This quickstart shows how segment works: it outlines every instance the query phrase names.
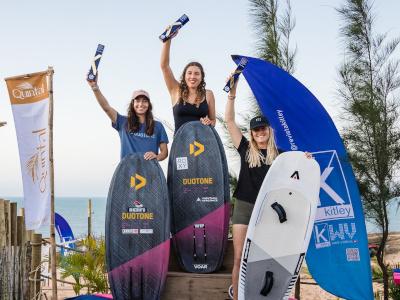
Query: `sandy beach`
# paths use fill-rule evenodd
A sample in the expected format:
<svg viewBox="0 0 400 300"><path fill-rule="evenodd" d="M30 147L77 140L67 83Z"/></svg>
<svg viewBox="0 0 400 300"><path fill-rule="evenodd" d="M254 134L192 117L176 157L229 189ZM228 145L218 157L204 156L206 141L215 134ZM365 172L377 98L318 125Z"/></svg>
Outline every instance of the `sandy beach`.
<svg viewBox="0 0 400 300"><path fill-rule="evenodd" d="M339 298L331 294L330 294L319 287L311 277L307 271L306 265L303 265L301 275L301 279L303 283L301 286L301 299L306 300L336 300ZM388 264L392 265L400 263L400 232L394 232L390 234L386 249L386 260ZM58 298L63 299L66 297L71 297L76 296L71 286L64 283L58 283ZM45 284L43 287L43 291L49 299L51 296L51 283L45 280ZM378 234L369 234L369 243L377 243L379 238ZM382 285L378 283L373 283L374 291L382 290ZM72 281L72 278L67 278L66 281ZM372 264L376 264L373 261ZM292 295L294 292L292 290ZM81 291L84 293L84 290Z"/></svg>
<svg viewBox="0 0 400 300"><path fill-rule="evenodd" d="M394 233L390 233L386 247L386 254L385 258L387 263L391 265L396 264L400 264L400 232L392 232ZM370 234L369 237L369 242L372 243L377 243L379 238L379 234Z"/></svg>

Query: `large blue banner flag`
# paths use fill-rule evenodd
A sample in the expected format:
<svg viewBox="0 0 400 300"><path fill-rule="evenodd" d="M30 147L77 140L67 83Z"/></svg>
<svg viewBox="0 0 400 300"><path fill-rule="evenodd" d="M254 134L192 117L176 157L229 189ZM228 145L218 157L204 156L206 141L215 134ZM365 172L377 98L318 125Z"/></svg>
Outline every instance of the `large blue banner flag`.
<svg viewBox="0 0 400 300"><path fill-rule="evenodd" d="M335 295L346 299L363 300L373 300L372 281L366 229L362 205L356 181L341 138L332 120L324 108L314 95L303 85L291 75L271 63L256 58L246 57L248 61L243 73L262 111L269 120L275 131L278 147L284 150L298 150L311 152L321 167L321 182L320 199L313 231L306 259L309 270L313 277L322 288ZM235 63L240 64L242 56L233 56Z"/></svg>

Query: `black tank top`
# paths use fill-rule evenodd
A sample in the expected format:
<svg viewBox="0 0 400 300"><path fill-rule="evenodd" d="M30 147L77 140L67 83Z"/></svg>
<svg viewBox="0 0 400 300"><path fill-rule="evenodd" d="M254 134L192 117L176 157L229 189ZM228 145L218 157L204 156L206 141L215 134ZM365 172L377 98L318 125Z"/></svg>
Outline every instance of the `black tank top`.
<svg viewBox="0 0 400 300"><path fill-rule="evenodd" d="M175 125L175 134L184 123L192 121L198 121L202 118L207 117L209 109L206 99L205 99L200 103L199 107L196 107L196 104L191 104L187 102L180 101L173 106L173 110Z"/></svg>

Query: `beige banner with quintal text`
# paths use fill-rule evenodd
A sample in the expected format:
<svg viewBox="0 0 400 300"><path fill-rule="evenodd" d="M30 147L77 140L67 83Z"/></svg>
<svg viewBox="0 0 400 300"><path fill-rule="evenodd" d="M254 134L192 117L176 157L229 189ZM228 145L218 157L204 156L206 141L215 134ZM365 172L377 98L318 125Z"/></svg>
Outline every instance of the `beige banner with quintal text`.
<svg viewBox="0 0 400 300"><path fill-rule="evenodd" d="M50 199L51 193L50 189L49 148L49 102L48 79L47 72L41 72L32 74L14 77L5 79L7 84L14 120L19 150L22 177L24 198L25 218L27 229L36 230L43 225L49 225L50 221Z"/></svg>

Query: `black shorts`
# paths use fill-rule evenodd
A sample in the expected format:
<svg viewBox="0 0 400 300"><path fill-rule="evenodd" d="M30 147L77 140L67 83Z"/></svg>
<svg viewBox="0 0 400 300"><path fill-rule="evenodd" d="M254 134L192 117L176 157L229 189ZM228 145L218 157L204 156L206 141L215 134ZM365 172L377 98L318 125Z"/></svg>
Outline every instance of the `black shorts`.
<svg viewBox="0 0 400 300"><path fill-rule="evenodd" d="M239 224L248 225L250 220L251 216L254 206L254 204L244 201L237 199L236 200L234 205L234 209L232 219L232 224Z"/></svg>

